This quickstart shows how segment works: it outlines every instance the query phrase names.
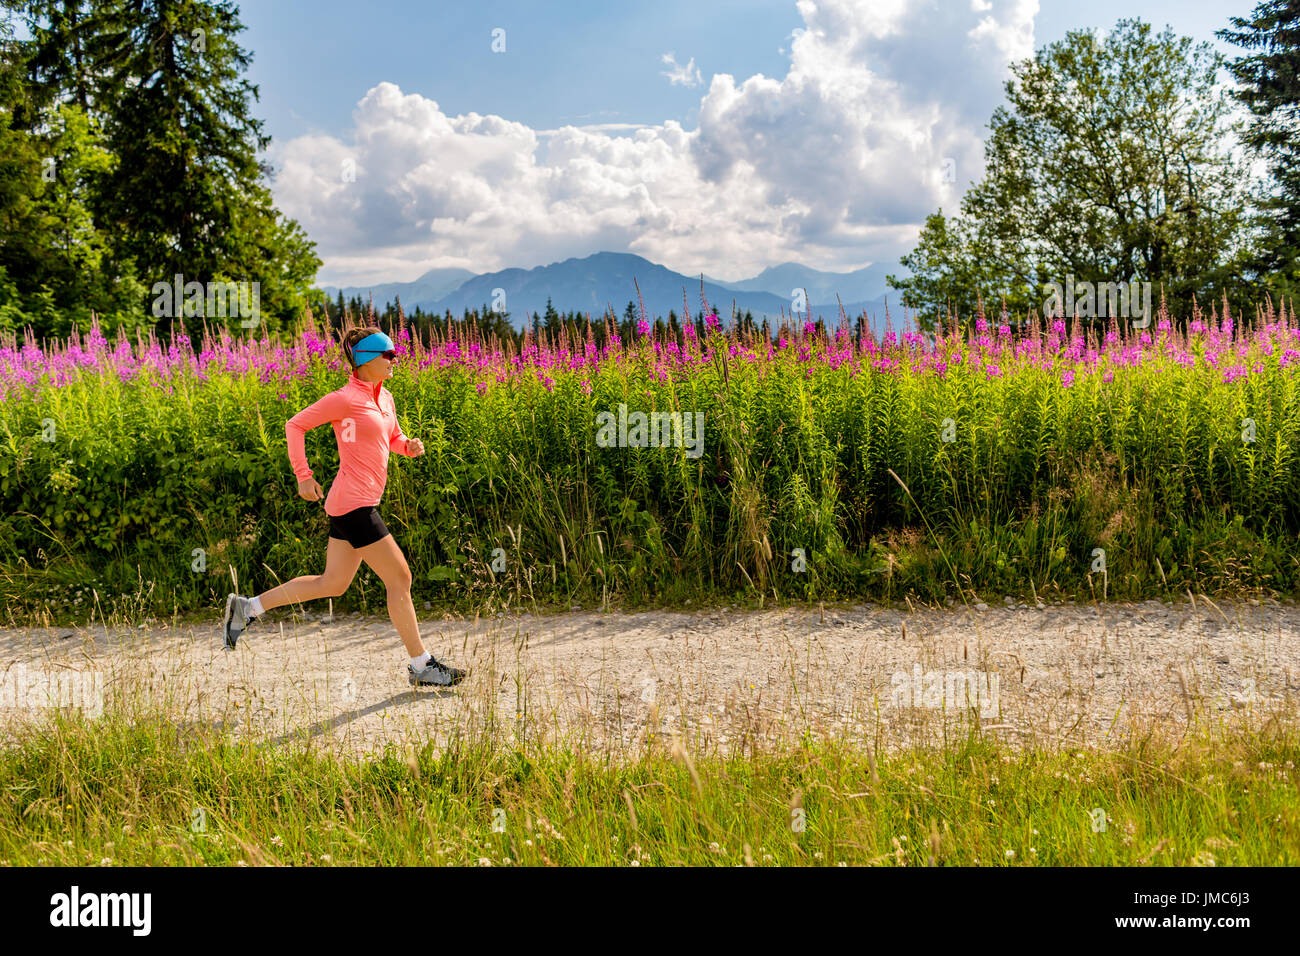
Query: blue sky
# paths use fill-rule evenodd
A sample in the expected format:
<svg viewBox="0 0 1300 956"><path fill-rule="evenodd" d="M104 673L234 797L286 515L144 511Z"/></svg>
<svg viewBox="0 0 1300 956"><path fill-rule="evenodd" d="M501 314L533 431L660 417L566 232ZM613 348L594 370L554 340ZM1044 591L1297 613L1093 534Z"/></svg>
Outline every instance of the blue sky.
<svg viewBox="0 0 1300 956"><path fill-rule="evenodd" d="M1078 27L1109 29L1119 17L1136 16L1235 52L1212 37L1230 16L1248 14L1251 3L1093 0L1087 4L1060 0L659 0L653 3L426 2L315 0L258 0L242 3L243 45L255 55L250 77L261 89L260 114L272 135L276 201L307 228L325 262L319 282L351 285L410 279L435 266L461 266L479 272L511 266L528 267L603 250L635 252L679 271L736 280L790 259L820 268L845 270L896 259L910 249L926 214L941 206L954 211L964 187L982 174L982 139L1010 62ZM505 29L505 52L492 52L493 29ZM956 168L956 184L943 181L944 161Z"/></svg>
<svg viewBox="0 0 1300 956"><path fill-rule="evenodd" d="M250 77L262 90L261 114L276 139L316 132L346 134L355 101L382 80L433 98L449 113L494 113L539 129L599 122L657 123L671 117L692 129L698 120L700 88L674 85L662 76L661 54L672 51L682 64L693 58L705 79L712 73L783 75L788 65L790 33L804 25L793 0L663 0L652 3L566 2L414 2L410 0L375 0L360 7L352 0L246 0L240 5L245 47L255 52ZM1246 16L1252 4L1209 0L1040 0L1033 31L1036 47L1059 38L1070 29L1112 26L1120 17L1138 17L1232 52L1212 36L1232 16ZM491 28L507 29L507 53L498 57L489 50ZM960 0L944 0L933 5L939 17L946 6L968 6Z"/></svg>

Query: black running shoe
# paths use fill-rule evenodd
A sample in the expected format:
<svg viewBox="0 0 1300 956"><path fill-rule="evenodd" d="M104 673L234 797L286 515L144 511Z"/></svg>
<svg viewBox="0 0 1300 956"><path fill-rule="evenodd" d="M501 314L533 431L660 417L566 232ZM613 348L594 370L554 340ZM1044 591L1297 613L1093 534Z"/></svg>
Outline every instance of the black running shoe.
<svg viewBox="0 0 1300 956"><path fill-rule="evenodd" d="M235 650L238 639L251 623L257 619L248 609L253 600L234 594L230 594L227 601L223 625L224 646L228 650Z"/></svg>
<svg viewBox="0 0 1300 956"><path fill-rule="evenodd" d="M432 657L418 672L414 666L408 663L408 675L409 683L413 686L452 686L462 681L468 672L444 664Z"/></svg>

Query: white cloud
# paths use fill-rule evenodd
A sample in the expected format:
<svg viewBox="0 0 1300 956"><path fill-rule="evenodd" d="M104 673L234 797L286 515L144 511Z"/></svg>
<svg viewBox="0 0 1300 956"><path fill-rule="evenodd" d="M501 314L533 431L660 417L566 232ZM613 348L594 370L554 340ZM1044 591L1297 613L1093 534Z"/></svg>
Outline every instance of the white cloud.
<svg viewBox="0 0 1300 956"><path fill-rule="evenodd" d="M672 67L671 71L661 71L661 75L667 77L672 85L681 85L689 87L699 86L702 82L701 72L695 65L693 57L684 65L678 64L673 53L669 52L661 55L661 62Z"/></svg>
<svg viewBox="0 0 1300 956"><path fill-rule="evenodd" d="M271 156L280 170L273 189L281 209L304 224L325 261L321 282L355 284L414 276L433 266L459 265L477 271L545 263L602 250L635 252L680 271L737 279L789 258L824 268L854 268L870 261L893 261L909 249L925 216L939 206L954 210L963 185L982 173L982 131L1001 95L1008 62L1032 54L1037 0L973 0L969 10L938 0L799 0L804 29L792 32L789 67L784 77L714 75L700 100L698 127L688 131L673 119L653 126L608 122L540 131L495 115L446 115L434 100L381 82L358 102L348 142L321 136L300 137L278 145ZM693 59L681 67L669 53L664 60L682 75L698 75ZM954 160L957 183L944 183L944 159ZM345 160L355 167L355 181L344 181Z"/></svg>
<svg viewBox="0 0 1300 956"><path fill-rule="evenodd" d="M635 123L621 123L612 122L608 123L586 124L575 127L586 131L625 131L650 128L647 124ZM559 128L554 129L536 131L538 135L549 135L559 132Z"/></svg>

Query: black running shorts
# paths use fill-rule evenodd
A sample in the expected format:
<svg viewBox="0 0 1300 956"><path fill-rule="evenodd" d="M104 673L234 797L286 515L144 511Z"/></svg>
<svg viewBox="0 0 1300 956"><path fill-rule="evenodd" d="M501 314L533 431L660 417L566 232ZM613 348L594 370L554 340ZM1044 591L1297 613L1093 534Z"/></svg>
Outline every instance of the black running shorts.
<svg viewBox="0 0 1300 956"><path fill-rule="evenodd" d="M352 510L342 515L330 517L330 537L346 541L354 548L363 548L380 540L390 533L375 506L366 506Z"/></svg>

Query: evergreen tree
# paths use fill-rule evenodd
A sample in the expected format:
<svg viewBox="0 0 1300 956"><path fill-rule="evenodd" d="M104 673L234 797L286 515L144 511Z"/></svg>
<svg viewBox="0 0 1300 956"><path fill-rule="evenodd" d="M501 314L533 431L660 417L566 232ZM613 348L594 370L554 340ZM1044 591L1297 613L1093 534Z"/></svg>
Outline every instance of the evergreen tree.
<svg viewBox="0 0 1300 956"><path fill-rule="evenodd" d="M1267 160L1274 181L1260 202L1263 240L1253 264L1263 289L1292 296L1300 289L1300 0L1267 0L1258 4L1249 18L1231 18L1232 29L1219 30L1218 37L1255 52L1232 61L1228 67L1241 86L1236 94L1254 116L1245 136L1247 144Z"/></svg>
<svg viewBox="0 0 1300 956"><path fill-rule="evenodd" d="M45 223L39 209L43 158L35 140L27 130L33 108L28 86L24 82L26 52L22 44L13 38L12 27L6 18L0 18L0 331L16 328L26 323L24 297L17 284L17 277L25 274L39 258L50 238L41 233Z"/></svg>
<svg viewBox="0 0 1300 956"><path fill-rule="evenodd" d="M294 319L306 302L306 295L320 262L300 226L276 212L264 179L271 171L257 157L270 143L260 122L250 114L259 92L243 77L250 58L234 39L243 28L234 5L226 0L99 0L103 27L97 55L106 68L105 91L113 101L108 129L110 147L117 160L100 199L104 217L148 284L171 281L176 274L188 281L259 282L262 315L281 320ZM186 323L194 330L201 322L194 318Z"/></svg>
<svg viewBox="0 0 1300 956"><path fill-rule="evenodd" d="M4 65L0 69L0 212L0 272L4 273L0 323L6 327L31 326L38 335L65 335L74 327L86 331L97 313L108 332L122 326L134 329L146 321L144 287L135 278L133 265L116 257L109 237L98 227L92 209L104 177L111 171L116 160L106 148L95 119L72 97L58 95L30 81L36 70L29 57L40 50L34 43L20 44L9 38L4 44Z"/></svg>
<svg viewBox="0 0 1300 956"><path fill-rule="evenodd" d="M85 114L103 120L97 100L101 90L100 47L97 32L104 24L99 14L106 5L99 0L6 0L4 6L20 11L31 36L27 64L33 98L42 109L52 108L63 102L75 103Z"/></svg>

